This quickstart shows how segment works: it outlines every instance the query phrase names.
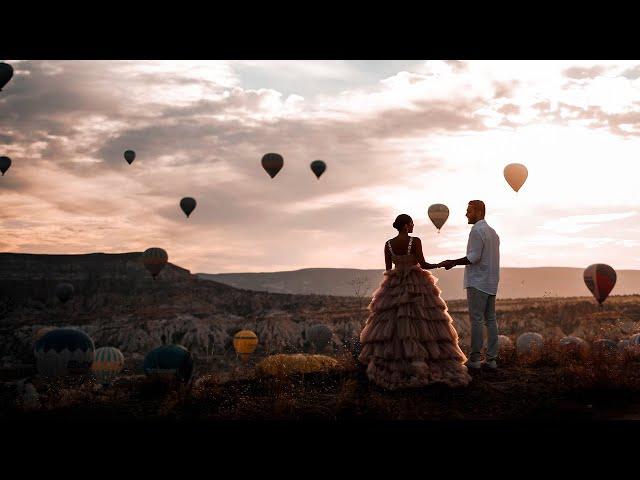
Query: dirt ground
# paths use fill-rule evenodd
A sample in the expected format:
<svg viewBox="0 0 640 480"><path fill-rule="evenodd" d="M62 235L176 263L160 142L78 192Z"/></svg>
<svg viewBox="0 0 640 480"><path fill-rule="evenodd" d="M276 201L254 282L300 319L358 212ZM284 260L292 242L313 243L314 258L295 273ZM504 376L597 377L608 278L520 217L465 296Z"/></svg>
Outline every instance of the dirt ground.
<svg viewBox="0 0 640 480"><path fill-rule="evenodd" d="M15 382L3 382L0 393L0 420L174 420L187 421L266 420L339 421L506 420L640 420L640 360L623 359L607 362L586 361L563 363L547 361L527 366L514 359L502 362L499 370L472 371L473 381L466 387L454 389L438 384L416 389L391 392L383 390L367 380L365 370L350 358L342 357L338 368L327 372L276 377L257 374L253 367L237 365L231 369L197 374L190 385L158 382L131 371L122 375L109 388L99 385L90 377L73 377L57 382L48 382L33 376L31 380L39 395L38 405L28 405Z"/></svg>

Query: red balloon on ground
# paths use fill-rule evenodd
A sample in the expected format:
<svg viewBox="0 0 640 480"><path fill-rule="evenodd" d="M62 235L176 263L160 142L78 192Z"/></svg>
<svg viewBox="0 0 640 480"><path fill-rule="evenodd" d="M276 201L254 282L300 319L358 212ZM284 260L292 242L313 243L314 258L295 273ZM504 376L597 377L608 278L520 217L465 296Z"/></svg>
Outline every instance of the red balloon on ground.
<svg viewBox="0 0 640 480"><path fill-rule="evenodd" d="M617 279L616 271L608 265L604 264L593 264L586 268L583 275L586 286L592 293L599 304L602 304L606 299L614 287Z"/></svg>

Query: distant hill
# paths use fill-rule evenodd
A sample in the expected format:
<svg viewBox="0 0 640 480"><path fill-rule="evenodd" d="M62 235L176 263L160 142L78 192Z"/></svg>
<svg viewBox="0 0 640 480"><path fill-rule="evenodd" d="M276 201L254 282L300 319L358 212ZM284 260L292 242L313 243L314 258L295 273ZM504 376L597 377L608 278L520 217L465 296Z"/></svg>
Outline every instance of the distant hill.
<svg viewBox="0 0 640 480"><path fill-rule="evenodd" d="M311 268L292 271L249 273L198 274L199 278L216 281L238 288L277 293L352 296L363 295L368 297L383 279L383 270L367 270L336 268ZM583 281L583 269L560 267L542 267L538 268L502 268L498 296L502 298L566 297L591 296ZM439 279L438 286L443 290L442 295L446 300L466 298L463 288L463 268L457 267L448 271L441 269L431 271ZM640 270L618 270L617 283L611 295L627 295L640 293ZM361 288L358 293L358 284Z"/></svg>

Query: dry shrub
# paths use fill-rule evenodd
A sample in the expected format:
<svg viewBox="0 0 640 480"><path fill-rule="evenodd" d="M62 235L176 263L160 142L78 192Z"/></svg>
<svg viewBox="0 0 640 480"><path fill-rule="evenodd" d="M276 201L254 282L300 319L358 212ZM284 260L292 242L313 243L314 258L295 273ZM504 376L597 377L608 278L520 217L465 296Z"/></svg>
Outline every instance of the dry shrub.
<svg viewBox="0 0 640 480"><path fill-rule="evenodd" d="M258 375L266 375L280 377L298 374L326 372L337 369L340 363L335 359L324 355L286 354L276 354L268 357L259 362L255 369Z"/></svg>

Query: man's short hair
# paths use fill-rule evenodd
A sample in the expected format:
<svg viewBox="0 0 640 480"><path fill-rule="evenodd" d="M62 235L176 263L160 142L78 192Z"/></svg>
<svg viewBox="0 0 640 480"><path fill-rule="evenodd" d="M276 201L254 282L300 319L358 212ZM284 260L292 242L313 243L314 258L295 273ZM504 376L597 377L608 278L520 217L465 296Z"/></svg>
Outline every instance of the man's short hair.
<svg viewBox="0 0 640 480"><path fill-rule="evenodd" d="M486 212L486 208L484 202L480 200L473 200L469 201L469 205L471 205L478 211L479 211L481 216L484 217Z"/></svg>

